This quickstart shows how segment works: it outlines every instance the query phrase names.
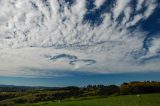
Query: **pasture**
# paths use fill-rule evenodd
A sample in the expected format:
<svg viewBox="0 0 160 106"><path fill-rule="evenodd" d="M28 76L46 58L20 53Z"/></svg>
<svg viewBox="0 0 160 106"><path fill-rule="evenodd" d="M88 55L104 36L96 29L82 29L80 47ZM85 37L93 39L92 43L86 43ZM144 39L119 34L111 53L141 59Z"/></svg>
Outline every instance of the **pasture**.
<svg viewBox="0 0 160 106"><path fill-rule="evenodd" d="M17 105L20 106L160 106L160 93L155 93L157 94L143 94L139 96L135 95L128 95L124 96L126 95L120 96L113 96L101 98L100 97L94 98L83 99L73 100L67 100L52 102L43 102L39 103L29 104Z"/></svg>

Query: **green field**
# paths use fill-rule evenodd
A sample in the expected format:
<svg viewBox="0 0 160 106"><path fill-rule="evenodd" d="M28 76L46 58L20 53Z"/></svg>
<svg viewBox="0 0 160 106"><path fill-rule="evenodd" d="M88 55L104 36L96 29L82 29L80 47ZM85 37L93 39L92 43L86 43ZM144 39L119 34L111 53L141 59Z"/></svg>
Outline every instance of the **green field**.
<svg viewBox="0 0 160 106"><path fill-rule="evenodd" d="M85 100L66 100L54 102L44 102L32 104L18 105L19 106L160 106L160 94L158 93L156 94L144 94L139 96L141 97L139 97L136 95L120 96L114 96L103 98L91 98L87 100L83 99Z"/></svg>

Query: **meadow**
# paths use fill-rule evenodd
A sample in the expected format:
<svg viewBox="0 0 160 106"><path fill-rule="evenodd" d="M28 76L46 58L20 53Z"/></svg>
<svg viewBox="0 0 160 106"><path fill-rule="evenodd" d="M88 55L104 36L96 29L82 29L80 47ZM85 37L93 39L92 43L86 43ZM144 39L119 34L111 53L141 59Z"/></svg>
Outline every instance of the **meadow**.
<svg viewBox="0 0 160 106"><path fill-rule="evenodd" d="M101 98L100 97L94 98L88 98L88 100L84 99L83 101L82 99L76 100L67 100L52 102L43 102L39 103L29 104L17 105L20 106L160 106L160 93L156 93L154 94L143 94L139 96L140 95L128 95L124 96L126 95L120 96L112 96Z"/></svg>

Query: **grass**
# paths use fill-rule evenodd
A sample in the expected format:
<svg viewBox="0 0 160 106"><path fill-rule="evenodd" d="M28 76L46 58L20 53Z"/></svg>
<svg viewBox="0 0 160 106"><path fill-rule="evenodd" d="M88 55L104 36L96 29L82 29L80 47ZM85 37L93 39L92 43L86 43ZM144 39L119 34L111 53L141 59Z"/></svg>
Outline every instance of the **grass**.
<svg viewBox="0 0 160 106"><path fill-rule="evenodd" d="M144 94L139 97L136 95L119 96L115 96L103 98L98 98L100 97L84 100L68 100L53 102L44 102L31 104L15 105L18 106L160 106L160 93L156 93L158 94Z"/></svg>

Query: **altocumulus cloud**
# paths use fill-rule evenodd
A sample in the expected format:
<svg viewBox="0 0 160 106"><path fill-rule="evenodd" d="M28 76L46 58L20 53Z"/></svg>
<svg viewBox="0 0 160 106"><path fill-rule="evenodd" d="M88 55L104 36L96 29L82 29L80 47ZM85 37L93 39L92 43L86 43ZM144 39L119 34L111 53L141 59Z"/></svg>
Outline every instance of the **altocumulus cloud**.
<svg viewBox="0 0 160 106"><path fill-rule="evenodd" d="M68 75L68 73L75 71L82 72L105 73L139 72L152 71L160 71L160 22L159 24L160 16L159 12L160 10L160 5L159 0L0 0L0 73L1 76L18 76L47 77Z"/></svg>

